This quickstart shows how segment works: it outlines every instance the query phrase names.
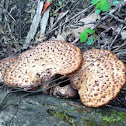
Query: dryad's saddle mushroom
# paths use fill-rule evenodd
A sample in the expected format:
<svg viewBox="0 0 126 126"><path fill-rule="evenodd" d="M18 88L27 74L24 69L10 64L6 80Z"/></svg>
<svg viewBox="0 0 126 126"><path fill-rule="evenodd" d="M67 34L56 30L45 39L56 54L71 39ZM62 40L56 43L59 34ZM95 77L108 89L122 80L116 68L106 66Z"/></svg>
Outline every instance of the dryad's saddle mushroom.
<svg viewBox="0 0 126 126"><path fill-rule="evenodd" d="M78 76L75 76L71 78L71 84L75 90L76 89L80 91L77 92L79 92L80 98L83 104L90 107L99 107L104 105L108 103L117 96L121 89L124 85L126 81L125 71L126 69L124 63L120 60L118 58L115 54L110 51L106 50L98 49L92 49L85 52L84 51L83 58L83 62L81 67L78 72Z"/></svg>
<svg viewBox="0 0 126 126"><path fill-rule="evenodd" d="M79 48L71 44L67 43L63 41L47 41L40 44L32 49L26 51L18 55L17 61L13 63L8 66L3 74L3 78L7 85L8 84L9 86L22 87L30 87L33 85L46 81L56 74L66 75L75 71L80 67L82 60L82 56L81 52Z"/></svg>

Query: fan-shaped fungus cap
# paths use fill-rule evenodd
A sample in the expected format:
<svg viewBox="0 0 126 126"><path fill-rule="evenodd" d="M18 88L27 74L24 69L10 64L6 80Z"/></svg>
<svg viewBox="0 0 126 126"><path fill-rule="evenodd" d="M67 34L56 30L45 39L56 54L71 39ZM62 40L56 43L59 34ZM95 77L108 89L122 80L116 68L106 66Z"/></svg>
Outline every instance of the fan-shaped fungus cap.
<svg viewBox="0 0 126 126"><path fill-rule="evenodd" d="M6 67L10 65L12 63L16 61L17 57L18 56L10 56L6 58L0 60L0 82L3 82L3 74L5 71Z"/></svg>
<svg viewBox="0 0 126 126"><path fill-rule="evenodd" d="M10 64L10 65L7 69L5 74L4 81L10 85L11 86L21 87L25 87L37 84L47 80L46 78L50 78L56 74L60 74L63 75L68 74L77 70L80 66L82 61L82 57L83 57L79 48L73 45L63 41L47 41L40 44L34 48L26 51L19 55L17 60L14 64Z"/></svg>
<svg viewBox="0 0 126 126"><path fill-rule="evenodd" d="M89 107L99 107L104 105L108 103L117 96L121 89L124 85L126 81L125 70L126 70L125 65L121 60L119 60L117 56L113 53L111 51L99 49L92 49L85 52L84 52L83 56L84 60L82 64L81 69L77 72L80 72L76 80L76 76L71 79L71 83L74 88L79 90L79 92L80 98L83 104Z"/></svg>

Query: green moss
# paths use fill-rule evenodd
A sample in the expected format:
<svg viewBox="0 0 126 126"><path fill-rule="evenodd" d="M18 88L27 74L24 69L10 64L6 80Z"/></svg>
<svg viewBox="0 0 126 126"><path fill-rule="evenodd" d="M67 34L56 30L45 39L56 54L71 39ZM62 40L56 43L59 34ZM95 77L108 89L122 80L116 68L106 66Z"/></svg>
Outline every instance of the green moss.
<svg viewBox="0 0 126 126"><path fill-rule="evenodd" d="M56 107L54 111L54 108L53 110L49 110L48 113L53 116L61 120L62 121L63 121L70 124L70 125L79 126L112 126L123 125L124 121L126 121L126 113L124 112L120 112L110 110L112 109L107 109L107 111L103 109L102 111L102 109L99 111L91 109L87 110L89 109L80 109L82 110L78 112L76 109L72 110L65 109L63 106L63 108L60 108ZM77 114L81 113L80 114L80 115ZM62 105L64 106L64 104Z"/></svg>
<svg viewBox="0 0 126 126"><path fill-rule="evenodd" d="M69 123L71 125L75 124L74 125L74 126L80 126L78 125L77 125L76 118L77 117L72 116L67 114L61 110L56 111L52 110L51 110L47 112L49 113L49 114L54 116L58 118L62 121Z"/></svg>
<svg viewBox="0 0 126 126"><path fill-rule="evenodd" d="M99 113L95 112L96 111L89 113L91 112L87 112L85 111L84 110L83 115L87 115L85 117L89 116L88 117L88 119L83 117L82 118L82 122L87 126L97 126L95 125L100 126L115 126L115 124L118 125L118 124L122 124L123 126L123 122L126 121L126 113L124 112L119 112L112 110L114 111L107 112L103 114L104 113L98 112ZM99 115L98 119L99 118L101 118L101 124L98 125L98 123L97 125L95 121L94 123L95 118L93 118L97 116L95 115Z"/></svg>
<svg viewBox="0 0 126 126"><path fill-rule="evenodd" d="M112 111L110 115L107 115L101 116L102 120L102 125L101 126L109 125L113 125L119 123L120 123L126 120L126 113L122 112L120 112Z"/></svg>
<svg viewBox="0 0 126 126"><path fill-rule="evenodd" d="M67 103L62 103L62 106L67 106Z"/></svg>
<svg viewBox="0 0 126 126"><path fill-rule="evenodd" d="M82 121L85 125L86 126L114 126L116 124L120 124L124 121L126 121L126 113L122 112L112 111L110 112L109 113L109 114L102 115L101 113L97 113L95 112L89 113L83 112L83 114L87 116L88 114L88 119L83 117L82 116ZM94 119L92 115L100 115L101 120L101 124L99 124L99 125L94 122L95 119Z"/></svg>
<svg viewBox="0 0 126 126"><path fill-rule="evenodd" d="M69 110L65 110L66 113L71 113L73 111Z"/></svg>
<svg viewBox="0 0 126 126"><path fill-rule="evenodd" d="M82 118L82 122L83 122L85 126L97 126L91 118L87 119L86 120L83 116Z"/></svg>

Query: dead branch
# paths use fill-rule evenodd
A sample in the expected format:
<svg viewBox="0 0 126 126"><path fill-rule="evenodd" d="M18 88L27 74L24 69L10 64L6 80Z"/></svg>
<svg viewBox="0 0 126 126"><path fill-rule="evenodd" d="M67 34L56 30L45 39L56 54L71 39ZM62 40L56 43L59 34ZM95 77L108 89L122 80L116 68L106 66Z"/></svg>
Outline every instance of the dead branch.
<svg viewBox="0 0 126 126"><path fill-rule="evenodd" d="M23 48L21 49L27 49L31 41L34 37L37 31L38 26L41 19L41 14L44 2L39 0L37 10L32 22L31 27L30 25L30 29L27 36L25 41L23 45Z"/></svg>

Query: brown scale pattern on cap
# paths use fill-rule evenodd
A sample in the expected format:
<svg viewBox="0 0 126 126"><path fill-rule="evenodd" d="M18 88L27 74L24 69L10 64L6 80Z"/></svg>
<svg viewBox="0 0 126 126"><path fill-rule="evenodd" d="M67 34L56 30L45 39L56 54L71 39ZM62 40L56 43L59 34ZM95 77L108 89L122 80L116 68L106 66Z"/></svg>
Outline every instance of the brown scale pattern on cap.
<svg viewBox="0 0 126 126"><path fill-rule="evenodd" d="M0 60L0 82L2 82L2 81L4 77L3 78L4 74L4 73L6 69L6 67L15 62L17 58L17 56L10 56L6 58Z"/></svg>
<svg viewBox="0 0 126 126"><path fill-rule="evenodd" d="M119 60L117 56L113 53L107 50L97 49L92 49L85 52L84 52L83 56L84 60L82 64L81 69L77 72L80 72L79 76L77 77L78 78L74 77L71 79L71 83L74 88L79 90L79 92L80 98L83 104L89 107L99 107L104 105L108 103L117 96L121 89L124 85L126 81L125 70L126 70L125 65L121 60ZM108 54L109 55L104 55L104 54ZM99 59L99 60L96 59L100 58ZM81 70L85 69L84 70L84 71Z"/></svg>
<svg viewBox="0 0 126 126"><path fill-rule="evenodd" d="M56 74L60 74L63 75L68 74L75 71L80 67L82 60L82 56L81 52L79 48L73 45L63 41L47 41L40 44L32 49L28 50L24 52L19 55L17 61L13 64L12 64L8 67L6 72L5 74L4 81L10 85L10 86L23 87L31 86L33 84L38 84L48 79L46 78L50 78Z"/></svg>

